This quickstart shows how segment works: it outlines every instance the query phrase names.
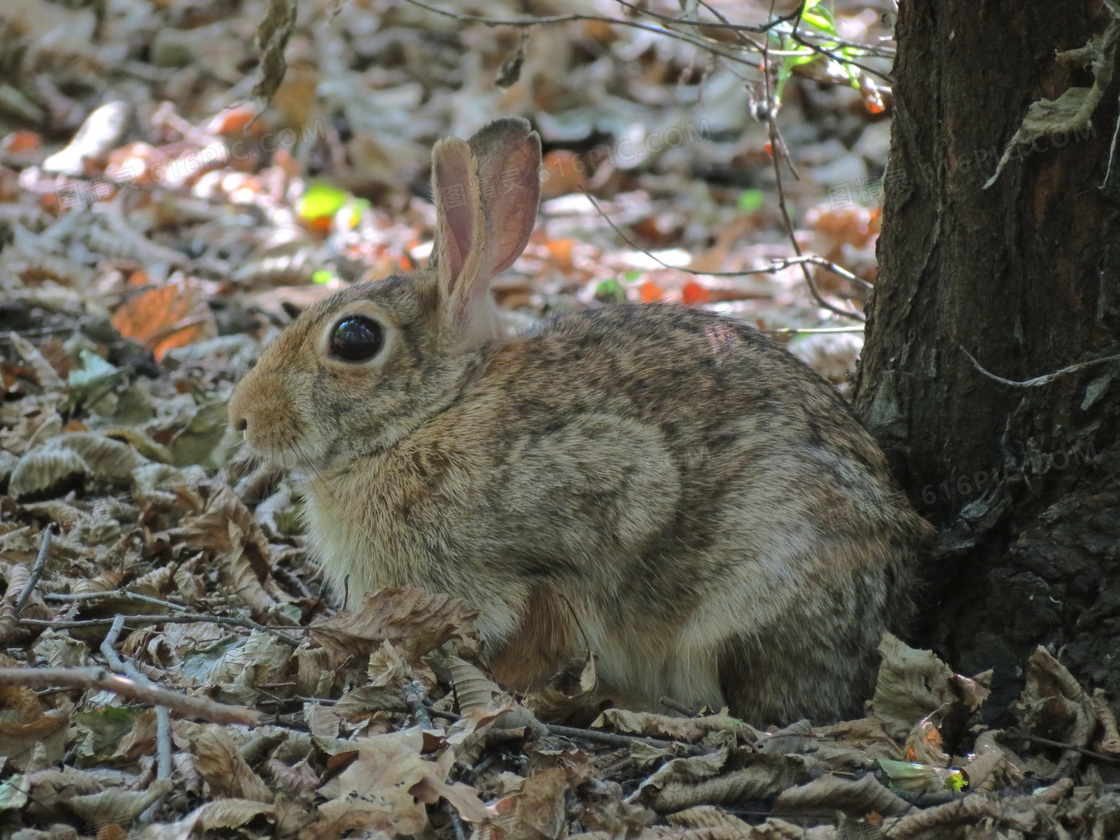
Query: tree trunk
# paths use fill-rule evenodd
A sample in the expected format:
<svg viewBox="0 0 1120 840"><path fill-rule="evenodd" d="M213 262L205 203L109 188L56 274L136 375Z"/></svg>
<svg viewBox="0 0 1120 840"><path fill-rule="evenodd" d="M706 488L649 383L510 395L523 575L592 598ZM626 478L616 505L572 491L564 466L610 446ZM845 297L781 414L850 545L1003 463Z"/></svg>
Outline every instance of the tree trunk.
<svg viewBox="0 0 1120 840"><path fill-rule="evenodd" d="M983 189L1032 102L1094 83L1092 69L1064 64L1055 53L1083 47L1112 21L1103 3L1054 3L1038 0L994 6L961 0L915 0L902 4L898 24L894 123L879 251L880 271L855 398L857 409L882 444L915 504L943 531L931 559L918 642L932 645L963 673L996 667L994 711L1019 693L1017 675L1036 644L1048 645L1084 682L1105 687L1114 703L1120 699L1120 394L1120 362L1104 360L1029 387L1002 383L975 368L969 353L990 373L1019 382L1119 352L1120 302L1120 156L1108 174L1109 147L1117 121L1117 84L1110 85L1087 127L1040 139L1011 159L991 188Z"/></svg>

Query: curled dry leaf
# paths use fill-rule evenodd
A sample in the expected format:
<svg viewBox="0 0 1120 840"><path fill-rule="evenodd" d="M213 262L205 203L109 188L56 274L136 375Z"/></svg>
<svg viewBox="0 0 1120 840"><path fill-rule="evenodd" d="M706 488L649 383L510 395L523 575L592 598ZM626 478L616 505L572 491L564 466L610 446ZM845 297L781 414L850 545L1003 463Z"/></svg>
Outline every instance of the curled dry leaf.
<svg viewBox="0 0 1120 840"><path fill-rule="evenodd" d="M131 338L148 347L159 362L171 350L217 335L217 326L205 296L197 283L185 280L146 290L124 302L111 317L111 324L126 338Z"/></svg>
<svg viewBox="0 0 1120 840"><path fill-rule="evenodd" d="M754 828L721 808L709 805L700 805L671 814L666 815L666 821L672 826L682 828L709 828L722 829L729 832L728 836L737 840L753 840L756 836Z"/></svg>
<svg viewBox="0 0 1120 840"><path fill-rule="evenodd" d="M367 685L356 688L342 695L334 705L322 710L325 715L332 715L338 718L339 722L353 722L367 718L377 712L390 711L401 711L405 704L403 689L399 686L394 688Z"/></svg>
<svg viewBox="0 0 1120 840"><path fill-rule="evenodd" d="M479 829L480 837L507 840L538 840L562 836L566 820L565 798L569 788L567 775L562 769L552 768L535 773L525 780L519 790L500 799L487 809L490 814Z"/></svg>
<svg viewBox="0 0 1120 840"><path fill-rule="evenodd" d="M177 747L191 752L195 757L195 765L199 774L206 782L216 796L241 798L269 804L273 803L275 796L251 768L228 732L224 727L216 725L192 724L180 721L173 726L173 737Z"/></svg>
<svg viewBox="0 0 1120 840"><path fill-rule="evenodd" d="M89 647L84 643L72 638L67 634L48 629L38 637L32 647L36 659L52 667L83 667L91 664L89 658Z"/></svg>
<svg viewBox="0 0 1120 840"><path fill-rule="evenodd" d="M804 757L757 753L751 757L747 768L693 783L681 781L669 781L660 793L644 803L659 813L667 813L702 804L733 805L745 801L773 798L786 788L807 782L810 774L809 763Z"/></svg>
<svg viewBox="0 0 1120 840"><path fill-rule="evenodd" d="M759 733L757 744L758 749L765 752L778 753L799 753L803 754L815 751L819 746L811 724L806 719L795 722L772 733Z"/></svg>
<svg viewBox="0 0 1120 840"><path fill-rule="evenodd" d="M591 719L602 701L596 693L597 681L594 656L589 653L584 658L575 660L549 681L547 685L526 694L523 702L537 718L548 721L559 721L582 715L585 720Z"/></svg>
<svg viewBox="0 0 1120 840"><path fill-rule="evenodd" d="M93 794L77 795L63 799L62 803L89 824L102 826L113 824L125 826L130 825L155 801L171 790L173 784L168 780L156 780L142 790L130 791L117 787L113 787Z"/></svg>
<svg viewBox="0 0 1120 840"><path fill-rule="evenodd" d="M296 690L298 694L311 697L328 697L335 682L335 670L329 666L329 653L321 648L309 648L305 643L296 650L297 667L296 672Z"/></svg>
<svg viewBox="0 0 1120 840"><path fill-rule="evenodd" d="M1020 697L1011 707L1024 731L1041 734L1050 739L1070 744L1070 748L1064 751L1056 771L1060 776L1072 772L1081 759L1075 748L1087 748L1094 728L1091 699L1070 672L1040 645L1029 658L1024 689Z"/></svg>
<svg viewBox="0 0 1120 840"><path fill-rule="evenodd" d="M459 657L448 657L448 664L451 674L451 678L460 710L464 715L479 710L489 710L510 699L510 695L502 689L480 669L473 664Z"/></svg>
<svg viewBox="0 0 1120 840"><path fill-rule="evenodd" d="M1097 689L1091 699L1091 707L1093 715L1101 729L1101 736L1095 746L1096 751L1109 755L1120 755L1120 732L1118 732L1116 718L1109 706L1103 690Z"/></svg>
<svg viewBox="0 0 1120 840"><path fill-rule="evenodd" d="M943 767L948 765L950 758L943 748L943 739L937 726L933 723L932 716L927 716L917 723L908 735L904 745L904 753L906 761L932 766Z"/></svg>
<svg viewBox="0 0 1120 840"><path fill-rule="evenodd" d="M987 699L991 693L990 685L993 674L993 670L989 670L970 678L954 673L953 681L961 695L962 700L967 706L970 712L978 709Z"/></svg>
<svg viewBox="0 0 1120 840"><path fill-rule="evenodd" d="M319 778L314 768L310 766L306 758L293 765L287 763L274 756L265 763L268 774L278 786L279 790L292 801L306 805L314 799L316 789L319 784Z"/></svg>
<svg viewBox="0 0 1120 840"><path fill-rule="evenodd" d="M52 393L62 392L65 388L65 384L54 368L31 342L14 332L10 332L8 338L14 349L19 353L34 375L39 386L45 391Z"/></svg>
<svg viewBox="0 0 1120 840"><path fill-rule="evenodd" d="M979 824L982 820L1029 831L1036 823L1036 804L1026 797L996 798L968 796L925 810L912 811L892 824L889 836L894 840L937 840L941 838L957 836L954 827Z"/></svg>
<svg viewBox="0 0 1120 840"><path fill-rule="evenodd" d="M492 724L499 728L512 729L525 727L539 731L543 728L530 710L518 703L476 666L458 657L448 657L447 662L459 707L464 719L452 729L452 733L462 729L467 732L480 734Z"/></svg>
<svg viewBox="0 0 1120 840"><path fill-rule="evenodd" d="M253 800L237 798L227 798L210 801L198 810L198 826L204 831L216 831L242 828L254 819L262 816L271 822L276 818L276 806Z"/></svg>
<svg viewBox="0 0 1120 840"><path fill-rule="evenodd" d="M902 813L910 807L908 802L889 790L868 774L857 780L850 779L828 774L802 785L783 790L774 802L774 812L783 815L814 815L839 811L853 817L863 817L872 813L891 815Z"/></svg>
<svg viewBox="0 0 1120 840"><path fill-rule="evenodd" d="M988 793L1007 784L1007 771L1010 766L1001 750L996 747L990 747L985 750L973 756L969 761L962 765L961 769L968 781L970 791Z"/></svg>
<svg viewBox="0 0 1120 840"><path fill-rule="evenodd" d="M581 820L584 826L592 830L609 832L611 837L637 837L656 819L656 815L649 809L635 803L624 802L622 786L616 782L597 779L592 776L580 786L584 807Z"/></svg>
<svg viewBox="0 0 1120 840"><path fill-rule="evenodd" d="M422 758L423 734L416 728L400 732L356 740L357 758L338 777L339 795L320 806L318 829L324 833L358 829L385 831L395 834L418 834L428 827L426 807L444 797L468 822L479 822L487 818L488 813L473 788L461 783L447 784L449 766Z"/></svg>
<svg viewBox="0 0 1120 840"><path fill-rule="evenodd" d="M658 796L670 785L679 784L687 785L694 784L714 776L722 770L728 758L728 750L721 749L709 754L674 759L665 763L640 784L639 788L631 798L635 801L648 802Z"/></svg>
<svg viewBox="0 0 1120 840"><path fill-rule="evenodd" d="M30 451L22 458L13 471L8 491L13 498L20 499L57 495L76 481L88 478L107 483L125 483L131 480L133 470L150 462L128 445L94 432L71 432L52 439L45 444Z"/></svg>
<svg viewBox="0 0 1120 840"><path fill-rule="evenodd" d="M65 751L68 727L68 716L60 711L45 711L34 690L21 686L5 686L0 689L0 707L5 713L0 718L0 755L5 756L17 769L31 766L32 755L38 745L45 750L45 759L51 763L60 761Z"/></svg>
<svg viewBox="0 0 1120 840"><path fill-rule="evenodd" d="M725 733L733 742L737 737L748 743L754 743L762 734L738 719L725 714L710 715L696 718L683 718L644 712L633 712L622 709L606 709L592 724L592 728L609 728L622 733L695 743L714 733Z"/></svg>
<svg viewBox="0 0 1120 840"><path fill-rule="evenodd" d="M275 584L271 577L272 556L268 540L248 509L228 486L221 486L209 499L203 512L195 516L188 516L174 532L190 549L214 551L223 585L233 592L251 609L271 616L276 620L292 624L296 623L294 616L286 616L281 607L290 600Z"/></svg>
<svg viewBox="0 0 1120 840"><path fill-rule="evenodd" d="M475 645L473 623L476 613L467 610L460 599L409 588L385 588L365 595L361 611L341 611L331 618L314 624L310 628L312 639L330 654L332 667L338 667L352 656L364 661L386 641L390 641L406 660L415 660L453 639L471 649Z"/></svg>
<svg viewBox="0 0 1120 840"><path fill-rule="evenodd" d="M66 448L44 446L33 450L21 459L13 472L9 487L10 495L18 501L53 495L58 495L81 486L88 474L88 466L77 454Z"/></svg>
<svg viewBox="0 0 1120 840"><path fill-rule="evenodd" d="M890 633L886 633L879 648L883 661L880 667L873 703L875 716L890 736L902 740L916 723L956 697L949 686L954 672L931 652L912 649Z"/></svg>
<svg viewBox="0 0 1120 840"><path fill-rule="evenodd" d="M38 807L48 814L56 814L66 800L74 796L89 795L94 794L108 787L108 783L91 773L63 765L61 768L52 767L29 773L25 778L26 789L34 807Z"/></svg>
<svg viewBox="0 0 1120 840"><path fill-rule="evenodd" d="M250 705L259 698L262 685L283 682L293 655L292 647L282 642L274 635L253 630L250 636L227 650L214 662L204 681L221 688L217 696L221 701Z"/></svg>

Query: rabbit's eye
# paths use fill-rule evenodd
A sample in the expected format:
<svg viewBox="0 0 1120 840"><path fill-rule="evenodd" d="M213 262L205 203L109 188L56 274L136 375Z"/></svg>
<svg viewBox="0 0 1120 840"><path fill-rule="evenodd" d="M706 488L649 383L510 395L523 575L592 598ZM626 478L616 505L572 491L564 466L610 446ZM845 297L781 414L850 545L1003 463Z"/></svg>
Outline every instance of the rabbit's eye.
<svg viewBox="0 0 1120 840"><path fill-rule="evenodd" d="M372 319L362 316L348 316L339 322L335 327L330 341L329 354L333 357L342 361L358 363L368 361L375 357L384 343L383 331L380 325Z"/></svg>

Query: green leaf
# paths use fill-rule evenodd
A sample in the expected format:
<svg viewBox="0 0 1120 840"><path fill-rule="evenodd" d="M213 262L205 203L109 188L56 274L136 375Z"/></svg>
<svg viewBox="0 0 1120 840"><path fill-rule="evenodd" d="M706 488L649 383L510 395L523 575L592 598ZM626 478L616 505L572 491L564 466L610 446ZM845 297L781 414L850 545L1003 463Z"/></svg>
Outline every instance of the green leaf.
<svg viewBox="0 0 1120 840"><path fill-rule="evenodd" d="M753 189L746 190L739 196L738 206L741 211L745 213L752 213L762 207L765 201L765 194L760 190Z"/></svg>
<svg viewBox="0 0 1120 840"><path fill-rule="evenodd" d="M19 811L28 803L28 792L30 788L30 783L23 774L14 774L10 778L0 785L0 811Z"/></svg>
<svg viewBox="0 0 1120 840"><path fill-rule="evenodd" d="M303 219L308 221L326 217L332 217L352 198L347 192L323 182L313 182L301 197L297 206L297 213Z"/></svg>
<svg viewBox="0 0 1120 840"><path fill-rule="evenodd" d="M801 16L801 20L816 29L830 35L836 35L835 26L831 10L819 0L811 0L806 4Z"/></svg>
<svg viewBox="0 0 1120 840"><path fill-rule="evenodd" d="M76 714L74 721L85 736L79 751L83 766L91 766L97 762L103 762L115 751L118 743L132 730L135 720L147 710L141 708L104 706Z"/></svg>
<svg viewBox="0 0 1120 840"><path fill-rule="evenodd" d="M334 274L329 270L321 269L313 272L312 279L314 284L321 285L327 284L334 278Z"/></svg>
<svg viewBox="0 0 1120 840"><path fill-rule="evenodd" d="M626 293L624 288L618 280L612 279L600 282L595 288L594 296L596 300L606 303L624 302L626 299Z"/></svg>
<svg viewBox="0 0 1120 840"><path fill-rule="evenodd" d="M108 383L121 374L119 370L96 354L84 348L79 351L80 367L73 368L68 375L67 383L71 390L83 395Z"/></svg>
<svg viewBox="0 0 1120 840"><path fill-rule="evenodd" d="M639 269L632 269L632 270L625 272L623 276L627 282L633 282L639 279L643 276L644 272Z"/></svg>

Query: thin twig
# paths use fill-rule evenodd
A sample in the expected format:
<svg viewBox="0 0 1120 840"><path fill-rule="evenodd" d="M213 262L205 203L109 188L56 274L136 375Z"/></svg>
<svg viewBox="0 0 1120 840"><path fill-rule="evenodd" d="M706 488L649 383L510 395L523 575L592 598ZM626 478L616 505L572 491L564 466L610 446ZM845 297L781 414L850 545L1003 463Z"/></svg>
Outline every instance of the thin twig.
<svg viewBox="0 0 1120 840"><path fill-rule="evenodd" d="M1120 355L1114 355L1071 365L1053 372L1027 380L1019 381L1012 380L1001 377L985 369L963 346L959 345L961 349L980 373L999 383L1014 387L1036 387L1048 384L1065 375L1077 372L1085 368L1104 363L1120 361Z"/></svg>
<svg viewBox="0 0 1120 840"><path fill-rule="evenodd" d="M693 276L701 276L721 278L732 278L751 275L775 273L795 265L810 264L819 265L867 291L873 290L874 286L846 269L820 256L809 254L800 254L796 257L782 258L773 258L769 265L761 268L724 272L704 271L668 264L635 242L611 220L595 198L586 191L581 190L599 214L625 243L660 265Z"/></svg>
<svg viewBox="0 0 1120 840"><path fill-rule="evenodd" d="M286 635L285 631L306 629L295 627L276 627L259 624L249 619L201 614L181 614L171 615L129 615L124 618L129 625L139 624L143 626L165 623L175 624L205 622L238 627L272 634L280 641L293 647L298 647L301 642ZM68 629L110 626L114 619L108 618L96 618L65 621L26 619L20 622L30 627L38 627L46 629Z"/></svg>
<svg viewBox="0 0 1120 840"><path fill-rule="evenodd" d="M667 696L660 696L660 703L667 708L677 712L688 717L693 717L698 713L696 709L672 698Z"/></svg>
<svg viewBox="0 0 1120 840"><path fill-rule="evenodd" d="M1075 752L1095 760L1115 765L1120 765L1120 758L1093 751L1073 744L1054 740L1019 731L1009 730L1004 733L1007 740L1020 739L1047 746Z"/></svg>
<svg viewBox="0 0 1120 840"><path fill-rule="evenodd" d="M138 702L153 706L164 705L184 716L221 724L260 725L263 716L255 710L246 707L218 703L205 698L186 695L150 684L146 685L112 673L104 668L42 668L16 667L12 668L0 668L0 686L19 685L34 688L66 687L71 689L108 691Z"/></svg>
<svg viewBox="0 0 1120 840"><path fill-rule="evenodd" d="M432 729L434 725L429 711L424 702L427 693L419 680L414 679L404 685L404 695L407 707L415 722L424 729Z"/></svg>
<svg viewBox="0 0 1120 840"><path fill-rule="evenodd" d="M784 336L827 334L864 333L864 327L860 326L854 326L850 327L806 328L759 329L758 332L769 335Z"/></svg>
<svg viewBox="0 0 1120 840"><path fill-rule="evenodd" d="M492 27L501 26L521 27L582 21L594 21L643 30L675 39L704 50L713 55L748 66L754 66L754 62L748 58L727 53L714 47L711 43L701 38L695 38L673 30L636 21L597 15L577 13L534 18L508 19L491 18L461 13L439 8L417 0L406 0L410 4L434 13L468 23L477 23Z"/></svg>
<svg viewBox="0 0 1120 840"><path fill-rule="evenodd" d="M138 683L153 686L153 682L130 662L123 660L116 651L115 646L124 625L124 615L117 615L113 622L100 647L101 652L111 667L124 673ZM166 705L156 705L157 727L157 780L170 780L172 771L170 723L170 714ZM166 795L162 795L156 798L152 803L141 815L141 822L152 822Z"/></svg>
<svg viewBox="0 0 1120 840"><path fill-rule="evenodd" d="M29 578L20 595L14 609L14 613L17 619L33 593L42 574L48 557L51 544L53 526L49 523L44 529L40 549Z"/></svg>
<svg viewBox="0 0 1120 840"><path fill-rule="evenodd" d="M847 64L858 68L865 73L877 77L889 85L894 85L894 79L887 73L877 70L854 59L837 55L807 40L804 35L799 35L796 29L790 33L791 40L820 55L828 58L842 65ZM837 43L833 41L829 43Z"/></svg>
<svg viewBox="0 0 1120 840"><path fill-rule="evenodd" d="M803 256L800 245L797 240L791 215L787 208L781 171L781 163L783 159L790 165L795 177L797 177L787 154L784 154L785 146L777 127L774 98L769 67L769 54L768 49L764 51L763 64L765 69L763 76L765 97L767 105L767 124L770 140L770 153L776 180L777 197L782 219L795 254L799 257ZM801 262L802 273L811 294L819 306L839 315L861 321L866 321L865 317L856 312L843 309L825 301L805 264Z"/></svg>
<svg viewBox="0 0 1120 840"><path fill-rule="evenodd" d="M549 733L558 736L595 742L618 747L631 747L637 742L646 744L661 749L682 749L691 755L709 754L710 750L698 745L677 741L669 741L643 736L605 732L553 724L546 724Z"/></svg>
<svg viewBox="0 0 1120 840"><path fill-rule="evenodd" d="M49 603L65 603L117 599L146 603L184 612L188 610L186 606L169 601L120 589L98 592L62 593L47 593L42 596Z"/></svg>
<svg viewBox="0 0 1120 840"><path fill-rule="evenodd" d="M553 735L575 739L579 739L621 747L631 747L636 743L641 743L662 749L680 748L693 755L707 754L711 751L701 746L680 741L668 741L645 736L606 732L554 724L543 724L548 732ZM426 709L432 715L454 721L461 720L461 715L433 708L427 704Z"/></svg>

